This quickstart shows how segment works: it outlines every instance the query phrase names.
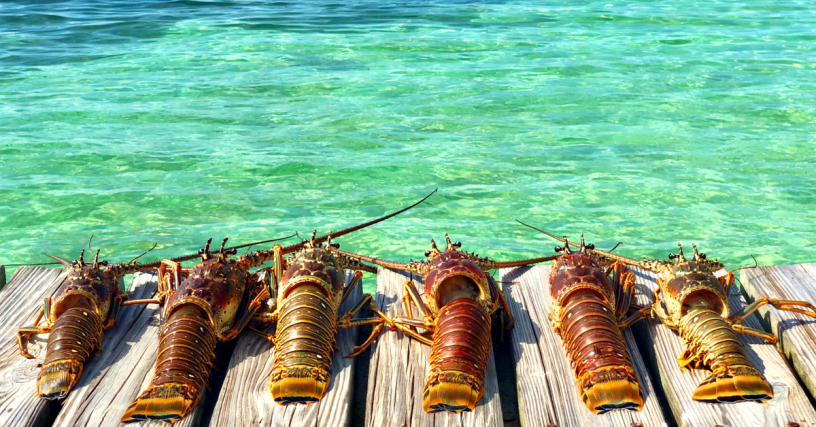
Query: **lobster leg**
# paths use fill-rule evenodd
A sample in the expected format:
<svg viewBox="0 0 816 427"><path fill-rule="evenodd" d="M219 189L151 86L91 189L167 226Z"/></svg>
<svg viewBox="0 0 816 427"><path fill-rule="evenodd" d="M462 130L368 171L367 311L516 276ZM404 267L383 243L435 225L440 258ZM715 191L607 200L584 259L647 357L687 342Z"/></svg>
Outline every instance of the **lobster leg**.
<svg viewBox="0 0 816 427"><path fill-rule="evenodd" d="M122 305L128 297L128 294L120 291L114 299L108 321L104 326L104 329L107 329L115 325L118 314Z"/></svg>
<svg viewBox="0 0 816 427"><path fill-rule="evenodd" d="M395 327L406 335L417 340L418 341L429 346L433 346L433 341L421 335L409 327L395 322L393 325Z"/></svg>
<svg viewBox="0 0 816 427"><path fill-rule="evenodd" d="M745 307L742 312L731 316L728 320L734 324L740 324L749 316L763 306L769 304L778 309L781 310L794 312L806 315L810 317L816 318L816 308L810 303L805 301L783 300L778 300L762 296L751 304ZM810 310L806 310L801 307L809 309Z"/></svg>
<svg viewBox="0 0 816 427"><path fill-rule="evenodd" d="M345 288L341 302L341 304L344 302L351 293L351 292L359 283L363 275L362 271L355 271L354 276L352 280L349 285Z"/></svg>
<svg viewBox="0 0 816 427"><path fill-rule="evenodd" d="M259 287L260 291L251 301L243 312L239 314L233 326L224 336L219 338L222 342L234 339L248 324L265 300L269 298L269 294L267 289L263 287Z"/></svg>
<svg viewBox="0 0 816 427"><path fill-rule="evenodd" d="M764 339L773 344L777 342L776 336L771 333L766 332L744 326L740 324L731 325L735 332L758 337Z"/></svg>
<svg viewBox="0 0 816 427"><path fill-rule="evenodd" d="M29 353L26 348L25 343L34 334L48 333L51 331L51 327L47 313L50 313L50 308L51 298L48 297L43 300L43 304L32 326L24 326L18 329L17 341L21 355L29 359L33 359L35 357ZM36 325L45 317L46 325L40 326Z"/></svg>
<svg viewBox="0 0 816 427"><path fill-rule="evenodd" d="M405 282L404 287L403 302L405 306L407 315L408 317L412 318L414 317L411 303L412 301L416 306L423 318L424 323L427 325L433 325L433 318L428 308L422 300L419 293L416 288L414 283L411 279ZM410 328L416 332L414 327Z"/></svg>
<svg viewBox="0 0 816 427"><path fill-rule="evenodd" d="M354 345L353 352L345 356L345 358L351 358L355 357L360 354L367 349L382 332L384 327L385 322L381 322L373 329L371 334L361 346Z"/></svg>
<svg viewBox="0 0 816 427"><path fill-rule="evenodd" d="M619 322L619 328L623 329L627 328L640 321L646 318L648 313L652 310L652 307L643 307L645 308L640 308L628 317Z"/></svg>
<svg viewBox="0 0 816 427"><path fill-rule="evenodd" d="M505 296L502 290L497 288L499 298L503 309L508 319L509 319L509 324L505 325L504 330L510 330L514 327L515 319L511 312L509 307L506 301Z"/></svg>

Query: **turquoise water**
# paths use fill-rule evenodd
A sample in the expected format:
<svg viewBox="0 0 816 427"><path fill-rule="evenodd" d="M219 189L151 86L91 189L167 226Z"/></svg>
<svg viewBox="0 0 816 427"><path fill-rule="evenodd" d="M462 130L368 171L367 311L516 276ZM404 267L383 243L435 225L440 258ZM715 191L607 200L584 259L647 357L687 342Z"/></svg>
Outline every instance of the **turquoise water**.
<svg viewBox="0 0 816 427"><path fill-rule="evenodd" d="M816 34L816 1L491 1L370 1L226 2L133 0L129 2L83 1L1 3L0 10L0 264L45 262L42 251L75 258L92 233L105 258L122 262L159 243L149 260L196 251L210 237L231 236L235 244L300 232L338 230L408 204L439 186L439 194L408 214L340 239L343 248L401 261L421 257L432 236L441 241L446 230L467 249L502 259L550 254L555 243L513 223L518 218L559 234L583 232L602 249L622 240L620 254L664 258L682 239L735 267L750 263L753 253L762 265L816 261Z"/></svg>

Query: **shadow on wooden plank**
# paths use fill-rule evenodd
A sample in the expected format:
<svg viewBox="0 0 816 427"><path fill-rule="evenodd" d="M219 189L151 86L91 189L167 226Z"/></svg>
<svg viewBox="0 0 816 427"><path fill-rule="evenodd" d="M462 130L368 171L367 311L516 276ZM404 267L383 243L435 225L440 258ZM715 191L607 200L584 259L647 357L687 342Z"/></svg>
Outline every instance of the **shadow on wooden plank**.
<svg viewBox="0 0 816 427"><path fill-rule="evenodd" d="M210 422L210 426L221 426L232 425L241 426L338 427L348 425L351 419L352 411L351 405L354 367L353 360L343 357L352 352L357 338L358 328L340 329L337 339L338 352L334 356L331 367L332 375L330 386L326 394L320 402L308 405L294 405L282 406L274 403L269 388L269 382L272 372L275 354L274 347L270 342L253 334L245 333L238 339L221 391L217 399ZM362 295L362 283L359 283L353 292L339 309L342 314L357 303ZM350 283L353 273L347 273L346 284ZM271 334L274 330L274 324L266 332Z"/></svg>
<svg viewBox="0 0 816 427"><path fill-rule="evenodd" d="M642 411L615 411L602 415L595 415L582 403L572 368L561 339L553 330L548 319L551 304L549 287L550 265L510 269L502 269L500 272L508 304L516 320L515 328L510 332L516 363L516 375L518 383L519 410L523 426L543 426L554 424L559 427L608 426L612 427L636 425L649 426L662 426L667 425L654 389L654 385L637 349L631 329L624 331L624 337L646 398Z"/></svg>
<svg viewBox="0 0 816 427"><path fill-rule="evenodd" d="M16 340L17 329L21 326L33 323L45 297L52 296L66 276L64 270L24 266L17 269L14 275L0 294L0 335L3 339L0 348L0 426L41 426L50 424L60 407L60 402L43 400L38 397L36 383L45 352L48 335L35 335L28 343L28 351L37 358L27 359L20 355Z"/></svg>
<svg viewBox="0 0 816 427"><path fill-rule="evenodd" d="M678 335L664 325L650 321L641 323L648 335L644 341L653 343L655 362L668 400L678 425L691 427L732 426L747 426L788 427L793 425L816 427L816 413L793 373L774 345L752 336L738 335L745 347L747 355L773 386L774 399L766 403L744 402L729 404L713 404L694 401L691 397L695 389L709 375L708 371L702 370L681 371L677 361L683 350L682 342ZM653 292L657 287L655 274L634 268L637 278L637 288L636 303L642 305L651 304ZM744 298L733 288L729 298L732 312L736 312L746 305ZM748 327L761 328L757 319L753 315L743 323Z"/></svg>
<svg viewBox="0 0 816 427"><path fill-rule="evenodd" d="M424 412L422 405L422 394L429 364L430 347L407 337L399 332L387 332L381 336L372 352L369 368L368 397L366 404L366 427L387 427L474 426L502 426L503 422L495 368L492 351L488 361L488 366L485 381L485 394L473 412L459 414L441 413L429 414ZM378 308L391 318L406 314L401 300L405 281L412 278L420 290L423 285L422 278L403 272L379 268L376 302Z"/></svg>

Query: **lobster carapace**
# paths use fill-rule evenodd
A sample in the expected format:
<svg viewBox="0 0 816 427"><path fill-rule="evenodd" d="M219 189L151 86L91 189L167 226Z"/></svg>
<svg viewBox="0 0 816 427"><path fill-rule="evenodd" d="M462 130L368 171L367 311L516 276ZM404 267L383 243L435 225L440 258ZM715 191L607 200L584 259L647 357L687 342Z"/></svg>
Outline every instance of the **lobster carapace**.
<svg viewBox="0 0 816 427"><path fill-rule="evenodd" d="M712 373L697 387L692 396L694 400L716 403L751 401L765 401L773 398L773 391L770 384L748 358L737 333L753 335L773 343L777 340L773 334L743 326L742 322L763 305L769 304L778 309L800 313L812 317L816 317L816 309L810 302L781 300L761 297L736 314L732 314L728 301L728 293L735 280L733 270L719 277L714 273L723 269L723 265L717 261L708 260L706 254L698 252L697 246L693 242L694 254L692 260L686 260L681 246L678 242L679 254L670 254L669 261L647 260L640 261L595 250L603 255L629 265L636 266L658 274L657 282L659 286L655 291L653 304L650 309L652 317L678 332L686 347L678 359L681 368L708 369Z"/></svg>
<svg viewBox="0 0 816 427"><path fill-rule="evenodd" d="M314 330L339 323L335 316L338 303L331 299L331 309L321 306L321 292L331 289L334 294L338 288L341 299L344 295L342 270L337 262L329 263L330 253L318 247L322 243L398 215L426 200L430 195L420 201L399 211L363 224L286 247L276 245L270 250L257 251L234 258L236 251L224 248L227 238L223 241L218 252L210 252L211 238L200 252L201 261L194 268L184 268L176 261L164 261L159 270L159 297L153 300L131 301L127 303L158 303L163 305L161 316L163 322L154 376L149 387L129 406L121 420L127 422L158 420L173 423L181 419L198 404L203 386L207 384L216 345L234 338L246 328L281 345L286 343L283 339L268 336L248 325L254 320L260 328L278 320L278 335L289 331L289 323L293 324L291 342L299 343L308 339ZM334 342L330 331L322 331L326 337L318 343L329 351L329 364ZM250 269L258 267L269 261L275 261L268 274L250 273ZM298 253L290 264L304 267L295 270L287 269L283 254ZM325 323L315 323L314 317L327 316L329 310L332 314ZM323 395L317 390L312 393L315 400ZM323 391L327 388L328 378L326 373L323 384ZM287 296L296 293L301 297L286 300ZM279 359L287 356L278 348ZM298 390L309 387L299 382ZM359 269L374 270L360 265ZM308 309L298 310L302 305Z"/></svg>
<svg viewBox="0 0 816 427"><path fill-rule="evenodd" d="M28 358L33 358L26 348L26 341L34 334L49 334L43 363L37 381L38 396L48 400L64 399L80 378L85 362L96 351L100 351L104 331L114 325L121 306L128 296L118 285L118 278L137 272L155 270L161 263L137 264L134 260L125 264L114 264L100 259L98 250L92 262L85 262L83 248L78 260L71 262L55 255L46 255L61 263L67 269L67 277L52 297L45 298L38 315L32 326L25 326L18 329L17 341L22 355ZM46 320L44 325L38 325L42 319Z"/></svg>
<svg viewBox="0 0 816 427"><path fill-rule="evenodd" d="M593 252L594 245L585 245L583 233L577 251L571 251L569 241L523 223L521 223L565 244L554 249L562 254L552 265L550 280L551 309L549 317L554 331L562 337L564 346L570 358L582 400L588 409L594 413L601 414L618 409L641 410L643 403L643 392L622 334L623 329L644 318L645 308L631 306L635 291L635 277L623 263L614 262Z"/></svg>
<svg viewBox="0 0 816 427"><path fill-rule="evenodd" d="M447 248L440 252L432 238L432 249L425 254L429 260L404 264L391 262L338 250L342 255L388 268L407 271L425 277L424 302L413 281L405 282L403 301L409 317L395 317L393 326L409 336L431 347L430 366L423 393L423 407L426 412L446 411L456 413L473 410L484 393L484 381L491 345L491 330L498 323L502 331L512 328L514 320L501 291L488 271L493 269L514 267L552 260L555 256L513 261L500 262L459 250L461 243L452 243L446 233ZM416 307L422 319L414 318L412 304ZM423 328L427 333L419 333L415 327Z"/></svg>

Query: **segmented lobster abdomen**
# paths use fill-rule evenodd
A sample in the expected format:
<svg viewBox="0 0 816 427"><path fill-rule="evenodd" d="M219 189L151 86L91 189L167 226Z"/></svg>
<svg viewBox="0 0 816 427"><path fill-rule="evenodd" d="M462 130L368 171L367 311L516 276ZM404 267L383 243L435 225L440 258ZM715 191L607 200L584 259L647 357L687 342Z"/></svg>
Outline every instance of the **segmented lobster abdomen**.
<svg viewBox="0 0 816 427"><path fill-rule="evenodd" d="M641 410L643 403L643 394L621 332L615 318L614 310L609 303L594 292L576 292L565 300L560 312L560 333L563 339L563 343L572 363L583 402L593 413L600 414L617 409Z"/></svg>
<svg viewBox="0 0 816 427"><path fill-rule="evenodd" d="M430 367L423 394L423 405L426 412L446 411L455 413L472 411L484 393L484 381L491 342L491 319L477 301L469 298L461 298L450 303L440 309L436 322L430 359Z"/></svg>
<svg viewBox="0 0 816 427"><path fill-rule="evenodd" d="M180 420L198 404L203 387L207 382L217 340L215 332L206 314L194 305L189 304L180 307L171 314L162 329L154 375L150 385L128 408L122 418L121 422L136 422L148 420L158 420L173 422Z"/></svg>
<svg viewBox="0 0 816 427"><path fill-rule="evenodd" d="M102 320L96 312L87 308L79 307L72 307L60 314L53 326L48 339L45 358L39 374L37 383L39 397L46 399L63 399L77 382L82 372L84 363L94 350L98 348L102 338L103 324Z"/></svg>
<svg viewBox="0 0 816 427"><path fill-rule="evenodd" d="M688 313L680 320L679 333L686 343L687 348L678 360L681 367L708 368L713 373L703 381L694 392L693 399L700 401L713 402L764 401L773 398L772 387L747 357L743 346L732 327L716 312L710 309L698 309Z"/></svg>
<svg viewBox="0 0 816 427"><path fill-rule="evenodd" d="M282 405L295 404L307 404L319 401L328 389L331 375L331 362L335 347L337 316L334 304L323 288L315 285L305 284L296 287L285 297L280 306L276 335L276 349L274 365L269 387L274 401Z"/></svg>

